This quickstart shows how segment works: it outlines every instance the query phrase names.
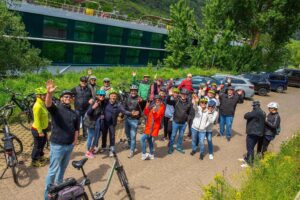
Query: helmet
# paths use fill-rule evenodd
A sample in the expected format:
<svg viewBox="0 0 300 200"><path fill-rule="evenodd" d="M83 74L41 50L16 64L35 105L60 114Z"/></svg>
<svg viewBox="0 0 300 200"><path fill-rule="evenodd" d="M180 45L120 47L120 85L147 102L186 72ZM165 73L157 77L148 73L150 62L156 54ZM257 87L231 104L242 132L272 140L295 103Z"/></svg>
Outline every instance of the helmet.
<svg viewBox="0 0 300 200"><path fill-rule="evenodd" d="M273 108L278 109L279 107L278 103L274 102L270 102L267 106L269 108Z"/></svg>
<svg viewBox="0 0 300 200"><path fill-rule="evenodd" d="M89 80L93 80L91 79L97 80L96 76L92 75L89 77Z"/></svg>
<svg viewBox="0 0 300 200"><path fill-rule="evenodd" d="M104 77L103 82L110 82L110 79L109 78L105 78Z"/></svg>
<svg viewBox="0 0 300 200"><path fill-rule="evenodd" d="M109 91L109 95L113 94L117 94L119 93L115 90L113 89Z"/></svg>
<svg viewBox="0 0 300 200"><path fill-rule="evenodd" d="M83 82L87 82L88 80L89 79L85 76L81 76L83 77L80 77L80 81Z"/></svg>
<svg viewBox="0 0 300 200"><path fill-rule="evenodd" d="M181 92L181 94L185 94L188 95L189 93L189 91L185 89L182 89Z"/></svg>
<svg viewBox="0 0 300 200"><path fill-rule="evenodd" d="M138 90L138 86L134 85L131 85L130 90Z"/></svg>
<svg viewBox="0 0 300 200"><path fill-rule="evenodd" d="M258 101L253 101L252 106L260 106L260 102Z"/></svg>
<svg viewBox="0 0 300 200"><path fill-rule="evenodd" d="M232 86L230 86L226 89L229 90L234 90L234 87Z"/></svg>
<svg viewBox="0 0 300 200"><path fill-rule="evenodd" d="M65 95L69 95L73 96L74 94L69 90L64 90L63 92L62 90L60 97L63 97Z"/></svg>
<svg viewBox="0 0 300 200"><path fill-rule="evenodd" d="M216 94L214 93L217 93L213 90L209 90L208 93Z"/></svg>
<svg viewBox="0 0 300 200"><path fill-rule="evenodd" d="M101 95L105 96L106 94L105 90L97 90L96 93L96 95Z"/></svg>
<svg viewBox="0 0 300 200"><path fill-rule="evenodd" d="M172 89L173 93L179 93L180 92L178 88L174 88Z"/></svg>
<svg viewBox="0 0 300 200"><path fill-rule="evenodd" d="M207 103L208 101L208 99L206 98L202 98L201 97L200 102L204 102Z"/></svg>
<svg viewBox="0 0 300 200"><path fill-rule="evenodd" d="M37 95L46 94L47 93L47 89L43 87L40 87L35 89L35 94Z"/></svg>
<svg viewBox="0 0 300 200"><path fill-rule="evenodd" d="M208 106L215 107L216 105L216 101L212 100L209 100L208 102Z"/></svg>
<svg viewBox="0 0 300 200"><path fill-rule="evenodd" d="M157 99L161 100L161 96L159 95L155 95L154 97L155 101Z"/></svg>
<svg viewBox="0 0 300 200"><path fill-rule="evenodd" d="M217 84L215 82L210 85L212 86L217 86Z"/></svg>

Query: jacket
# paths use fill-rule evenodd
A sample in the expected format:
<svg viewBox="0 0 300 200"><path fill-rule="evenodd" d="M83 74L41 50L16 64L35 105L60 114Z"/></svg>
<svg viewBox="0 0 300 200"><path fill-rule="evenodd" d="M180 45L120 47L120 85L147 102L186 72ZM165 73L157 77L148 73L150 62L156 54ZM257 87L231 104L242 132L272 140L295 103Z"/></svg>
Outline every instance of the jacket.
<svg viewBox="0 0 300 200"><path fill-rule="evenodd" d="M280 117L278 113L269 113L267 116L265 123L265 127L264 134L265 135L275 136L277 134L277 130L280 126L280 121L281 121Z"/></svg>
<svg viewBox="0 0 300 200"><path fill-rule="evenodd" d="M252 111L245 114L244 117L247 121L246 128L246 133L250 135L263 136L265 127L265 122L266 114L262 111L260 107L254 107Z"/></svg>
<svg viewBox="0 0 300 200"><path fill-rule="evenodd" d="M144 110L144 115L147 116L147 119L144 132L145 134L150 135L154 137L157 137L160 129L161 123L162 120L164 116L165 106L164 104L161 104L157 111L155 111L155 107L149 108L151 107L146 107Z"/></svg>
<svg viewBox="0 0 300 200"><path fill-rule="evenodd" d="M239 95L235 94L234 95L230 97L226 94L222 93L219 97L220 102L220 106L219 110L221 115L232 116L234 116L235 112L236 106L241 97Z"/></svg>
<svg viewBox="0 0 300 200"><path fill-rule="evenodd" d="M89 109L87 111L86 115L84 119L84 123L86 127L91 128L96 128L96 123L97 119L101 118L103 121L104 117L104 110L107 103L107 100L105 100L101 102L99 106L95 109L91 108L94 106L92 105L90 105Z"/></svg>
<svg viewBox="0 0 300 200"><path fill-rule="evenodd" d="M126 115L130 115L131 113L125 110L123 106L120 103L116 102L112 104L113 103L108 102L105 106L104 111L104 121L108 126L111 125L116 126L117 124L117 119L119 114L122 113Z"/></svg>
<svg viewBox="0 0 300 200"><path fill-rule="evenodd" d="M146 82L142 81L140 82L136 81L136 77L134 76L133 75L132 83L133 85L137 85L138 87L138 96L140 96L143 100L147 100L149 96L151 84L150 81Z"/></svg>
<svg viewBox="0 0 300 200"><path fill-rule="evenodd" d="M207 108L204 112L200 106L194 105L195 114L192 125L192 128L198 131L206 131L206 129L209 123L208 118L208 113Z"/></svg>
<svg viewBox="0 0 300 200"><path fill-rule="evenodd" d="M87 86L85 87L78 86L72 89L72 93L74 93L75 97L75 103L74 101L75 110L84 111L86 111L88 108L90 104L89 105L89 100L93 97L92 94L91 88Z"/></svg>
<svg viewBox="0 0 300 200"><path fill-rule="evenodd" d="M48 112L44 102L39 98L37 98L35 103L33 107L33 111L34 121L32 125L33 128L37 130L38 133L43 133L43 129L44 130L48 128L49 119L48 118Z"/></svg>
<svg viewBox="0 0 300 200"><path fill-rule="evenodd" d="M218 116L218 113L215 109L212 113L208 113L208 119L209 123L206 129L206 131L207 131L211 132L214 124L215 124L216 121Z"/></svg>
<svg viewBox="0 0 300 200"><path fill-rule="evenodd" d="M186 89L190 92L193 92L192 81L193 80L189 80L186 79L182 80L182 81L178 87L178 89Z"/></svg>
<svg viewBox="0 0 300 200"><path fill-rule="evenodd" d="M139 100L140 99L139 96L132 97L131 94L127 99L124 104L124 108L126 111L130 113L130 114L126 116L130 119L139 119L141 117L142 111L141 106ZM137 116L131 116L131 112L133 111L139 111L139 115Z"/></svg>
<svg viewBox="0 0 300 200"><path fill-rule="evenodd" d="M170 96L168 96L166 102L168 104L174 106L174 112L173 121L177 123L182 124L186 123L188 120L193 118L193 113L192 106L191 101L190 103L187 99L184 103L179 97L177 100L173 99L172 100Z"/></svg>

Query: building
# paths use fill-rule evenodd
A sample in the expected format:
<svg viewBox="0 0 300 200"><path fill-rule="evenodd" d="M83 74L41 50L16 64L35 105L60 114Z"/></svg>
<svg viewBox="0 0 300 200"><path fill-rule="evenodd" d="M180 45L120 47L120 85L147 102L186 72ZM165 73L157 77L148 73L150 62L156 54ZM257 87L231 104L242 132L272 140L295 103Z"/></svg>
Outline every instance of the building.
<svg viewBox="0 0 300 200"><path fill-rule="evenodd" d="M27 31L29 34L28 39L35 47L40 48L43 56L53 61L54 65L143 65L149 63L156 64L158 60L162 60L166 54L164 43L167 38L167 30L164 28L130 21L108 18L103 13L93 14L91 17L85 8L78 8L75 12L75 7L60 7L56 8L38 4L34 4L32 0L29 3L24 1L13 2L7 0L7 5L9 9L19 12L21 15Z"/></svg>

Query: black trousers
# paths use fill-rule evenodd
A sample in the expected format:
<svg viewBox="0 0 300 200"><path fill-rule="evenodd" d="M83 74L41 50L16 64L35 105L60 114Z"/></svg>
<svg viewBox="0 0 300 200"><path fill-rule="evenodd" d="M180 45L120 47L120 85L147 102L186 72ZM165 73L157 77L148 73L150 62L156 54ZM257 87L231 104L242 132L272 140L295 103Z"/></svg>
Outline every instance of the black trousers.
<svg viewBox="0 0 300 200"><path fill-rule="evenodd" d="M40 137L38 136L38 132L36 130L32 129L32 133L34 141L31 157L32 157L32 161L38 161L43 155L44 157L44 150L43 152L47 139L47 135L46 131L42 133L44 133L44 137Z"/></svg>
<svg viewBox="0 0 300 200"><path fill-rule="evenodd" d="M107 136L109 132L110 147L114 147L115 145L115 126L111 124L109 124L105 122L102 125L101 123L102 135L102 148L106 148L107 144Z"/></svg>
<svg viewBox="0 0 300 200"><path fill-rule="evenodd" d="M248 164L252 164L254 159L254 150L255 146L262 137L261 136L251 135L247 135L246 140L247 155L246 155L245 159Z"/></svg>
<svg viewBox="0 0 300 200"><path fill-rule="evenodd" d="M261 154L264 155L264 154L267 150L270 143L274 138L273 136L264 136L260 138L257 145L257 154Z"/></svg>
<svg viewBox="0 0 300 200"><path fill-rule="evenodd" d="M167 136L169 140L171 138L172 130L172 120L171 122L170 118L166 117L164 117L164 135L165 139Z"/></svg>

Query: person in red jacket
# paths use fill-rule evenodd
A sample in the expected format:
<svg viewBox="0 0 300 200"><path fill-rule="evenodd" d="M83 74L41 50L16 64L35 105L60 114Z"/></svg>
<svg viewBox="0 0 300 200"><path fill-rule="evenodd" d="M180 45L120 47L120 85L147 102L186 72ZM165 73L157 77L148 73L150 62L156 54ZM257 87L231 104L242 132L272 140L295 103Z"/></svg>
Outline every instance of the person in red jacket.
<svg viewBox="0 0 300 200"><path fill-rule="evenodd" d="M192 74L189 73L187 76L187 78L182 81L178 87L179 90L184 89L188 90L191 94L193 92L192 83Z"/></svg>
<svg viewBox="0 0 300 200"><path fill-rule="evenodd" d="M162 120L164 116L165 108L165 106L160 96L159 95L155 95L154 99L155 103L151 107L148 101L144 110L144 114L147 118L147 121L145 127L144 133L141 137L142 161L143 160L150 159L154 159L154 154L153 137L157 137L159 132ZM146 140L148 141L150 152L150 154L146 153Z"/></svg>

